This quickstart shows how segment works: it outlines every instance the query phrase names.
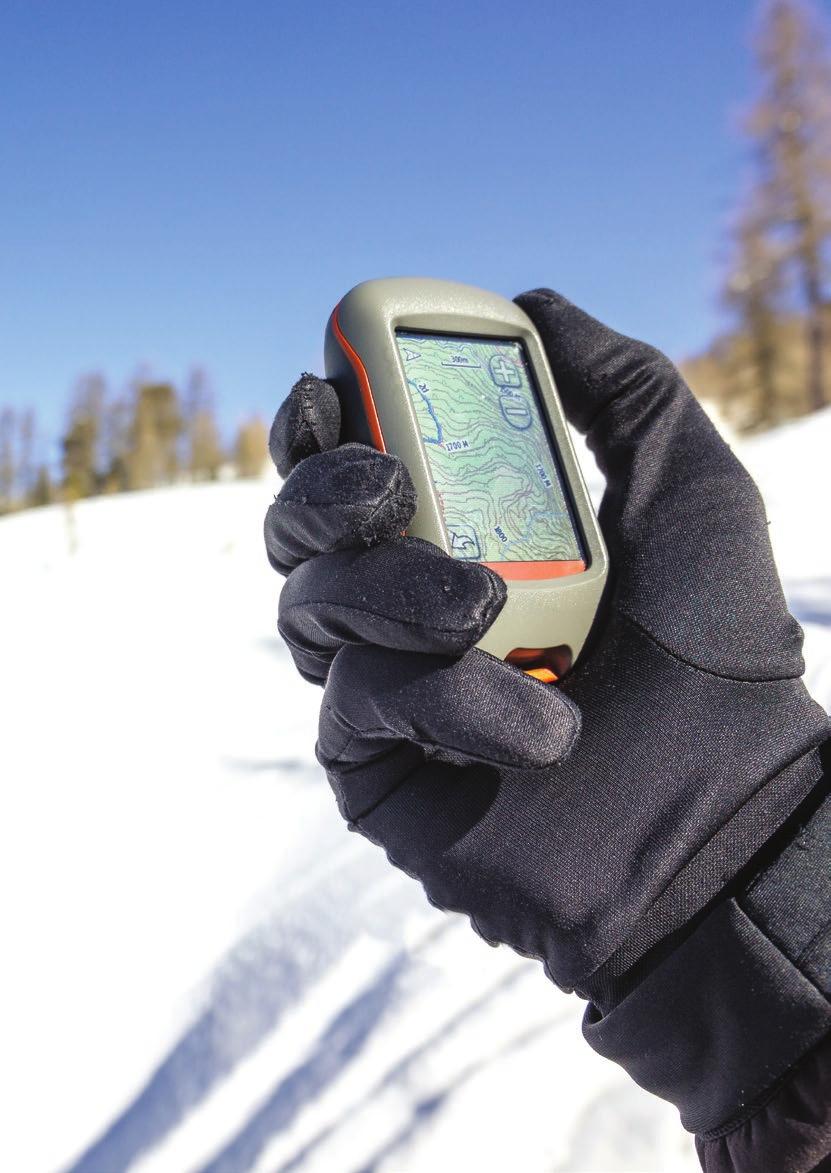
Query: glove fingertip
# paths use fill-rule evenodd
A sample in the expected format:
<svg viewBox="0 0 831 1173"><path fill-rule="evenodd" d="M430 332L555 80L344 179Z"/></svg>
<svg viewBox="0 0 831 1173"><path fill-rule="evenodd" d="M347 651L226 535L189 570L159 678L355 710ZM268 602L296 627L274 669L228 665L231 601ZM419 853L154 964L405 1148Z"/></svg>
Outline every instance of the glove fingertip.
<svg viewBox="0 0 831 1173"><path fill-rule="evenodd" d="M543 683L512 665L505 666L522 677L522 691L517 697L522 715L522 756L525 767L533 769L544 769L563 762L569 758L578 742L582 727L582 715L576 704L560 690L556 684Z"/></svg>
<svg viewBox="0 0 831 1173"><path fill-rule="evenodd" d="M503 577L484 563L460 563L476 572L483 585L479 603L475 610L476 628L476 642L483 638L500 614L507 600L507 585Z"/></svg>
<svg viewBox="0 0 831 1173"><path fill-rule="evenodd" d="M336 392L330 384L311 374L305 372L296 383L276 414L269 434L269 453L279 473L284 479L300 461L313 454L334 449L338 444L341 421L340 405Z"/></svg>
<svg viewBox="0 0 831 1173"><path fill-rule="evenodd" d="M539 287L519 294L513 299L516 304L533 318L533 311L542 309L553 310L572 308L573 303L563 295L548 287Z"/></svg>
<svg viewBox="0 0 831 1173"><path fill-rule="evenodd" d="M490 566L484 563L474 563L471 565L477 565L480 569L488 578L495 602L498 602L498 610L500 610L507 599L507 584L504 578L495 570Z"/></svg>
<svg viewBox="0 0 831 1173"><path fill-rule="evenodd" d="M556 757L552 759L553 762L560 763L567 760L571 755L579 741L582 729L582 716L580 710L573 701L558 690L557 694L561 705L561 713L562 719L559 723L559 736L556 752ZM557 686L549 685L542 685L542 687L552 688Z"/></svg>

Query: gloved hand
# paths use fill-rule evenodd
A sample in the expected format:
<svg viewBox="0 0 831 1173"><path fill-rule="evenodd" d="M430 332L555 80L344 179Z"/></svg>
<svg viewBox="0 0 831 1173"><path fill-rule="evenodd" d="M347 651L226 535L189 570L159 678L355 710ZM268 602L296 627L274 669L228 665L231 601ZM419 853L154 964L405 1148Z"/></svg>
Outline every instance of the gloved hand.
<svg viewBox="0 0 831 1173"><path fill-rule="evenodd" d="M801 630L786 608L768 541L764 509L755 485L706 417L672 364L655 349L612 332L552 291L538 290L517 299L539 329L567 416L587 437L608 483L599 516L610 554L611 580L589 643L576 666L558 686L545 685L473 647L498 613L506 593L500 578L482 565L454 560L427 542L400 536L413 513L415 492L401 461L358 445L337 446L340 414L333 389L304 375L275 418L270 451L286 483L267 515L265 533L270 562L288 578L280 598L279 628L305 678L325 683L317 751L349 825L383 847L392 862L421 881L433 904L466 913L483 937L541 959L555 982L612 1005L616 983L643 955L702 909L743 868L817 783L822 770L814 750L828 735L828 720L802 686Z"/></svg>

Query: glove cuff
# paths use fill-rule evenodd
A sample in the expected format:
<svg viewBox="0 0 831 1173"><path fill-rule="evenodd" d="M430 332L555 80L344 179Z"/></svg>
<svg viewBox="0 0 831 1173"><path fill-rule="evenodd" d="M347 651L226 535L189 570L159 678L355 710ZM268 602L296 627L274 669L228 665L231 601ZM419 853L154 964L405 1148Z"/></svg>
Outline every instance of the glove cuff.
<svg viewBox="0 0 831 1173"><path fill-rule="evenodd" d="M595 1050L622 1065L640 1085L677 1105L685 1128L700 1134L722 1133L739 1126L768 1100L783 1076L831 1031L831 819L831 798L827 798L776 859L743 894L723 901L606 1015L591 1002L584 1017L584 1036Z"/></svg>
<svg viewBox="0 0 831 1173"><path fill-rule="evenodd" d="M590 1002L583 1023L583 1034L595 1050L624 1067L638 1084L679 1107L683 1126L700 1134L721 1128L745 1105L760 1099L773 1083L831 1029L831 1004L733 900L729 900L712 913L670 957L604 1018Z"/></svg>
<svg viewBox="0 0 831 1173"><path fill-rule="evenodd" d="M828 1106L831 1089L831 1033L819 1045L806 1055L763 1105L749 1119L730 1129L714 1135L696 1137L696 1148L704 1173L744 1173L749 1170L776 1170L780 1173L805 1173L810 1170L820 1173L831 1150L831 1111Z"/></svg>

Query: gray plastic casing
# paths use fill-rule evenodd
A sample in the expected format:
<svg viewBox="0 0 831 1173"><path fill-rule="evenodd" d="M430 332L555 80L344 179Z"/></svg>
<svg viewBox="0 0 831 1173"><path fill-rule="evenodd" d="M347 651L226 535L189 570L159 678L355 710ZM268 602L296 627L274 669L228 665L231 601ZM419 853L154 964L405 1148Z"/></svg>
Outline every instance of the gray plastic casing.
<svg viewBox="0 0 831 1173"><path fill-rule="evenodd" d="M399 456L409 470L417 493L417 509L407 534L429 540L450 554L450 544L395 337L396 329L517 340L523 342L575 515L585 553L586 570L558 578L506 578L508 601L478 646L503 659L516 649L569 647L573 661L578 657L594 620L607 576L608 555L575 453L540 337L529 317L509 299L471 286L431 278L386 278L360 283L343 298L331 316L325 337L325 372L340 397L343 417L341 439L367 443ZM372 423L367 401L367 384L381 433ZM489 563L498 573L500 563Z"/></svg>

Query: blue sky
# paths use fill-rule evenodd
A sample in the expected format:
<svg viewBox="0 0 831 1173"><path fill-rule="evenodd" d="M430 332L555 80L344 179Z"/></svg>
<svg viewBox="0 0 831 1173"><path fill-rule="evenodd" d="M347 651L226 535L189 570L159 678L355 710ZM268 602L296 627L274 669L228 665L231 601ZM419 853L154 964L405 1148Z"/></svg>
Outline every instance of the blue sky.
<svg viewBox="0 0 831 1173"><path fill-rule="evenodd" d="M509 294L540 283L553 285L603 318L680 356L705 344L718 324L716 297L726 221L748 163L735 126L754 85L748 47L755 5L748 0L700 0L694 5L655 0L378 3L112 0L4 0L0 25L0 404L37 405L46 433L59 427L70 386L82 371L101 370L117 388L142 364L177 380L196 362L209 370L228 426L251 409L269 416L301 369L321 367L322 331L333 303L359 279L390 274L426 274L471 282Z"/></svg>

